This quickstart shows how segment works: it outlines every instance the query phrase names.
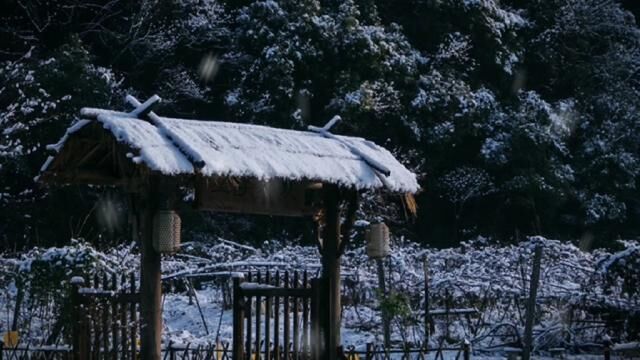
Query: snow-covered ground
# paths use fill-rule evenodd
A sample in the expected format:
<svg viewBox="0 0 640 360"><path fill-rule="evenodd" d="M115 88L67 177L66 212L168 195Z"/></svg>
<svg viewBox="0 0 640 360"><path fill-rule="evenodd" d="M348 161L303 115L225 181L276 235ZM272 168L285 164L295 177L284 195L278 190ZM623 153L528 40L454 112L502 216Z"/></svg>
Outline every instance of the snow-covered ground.
<svg viewBox="0 0 640 360"><path fill-rule="evenodd" d="M429 347L456 346L465 339L471 340L474 349L492 350L499 354L501 350L518 342L524 327L524 305L528 290L533 248L537 245L544 247L534 338L535 347L543 353L552 348L585 349L590 344L601 344L604 336L611 336L615 343L635 340L634 325L627 318L639 318L640 300L637 293L625 288L626 276L638 272L637 260L640 246L637 242L624 242L625 249L614 253L603 251L584 252L570 244L535 237L518 245L503 246L490 244L481 238L454 248L441 250L429 249L398 239L394 242L392 253L384 262L390 302L394 318L392 324L392 340L396 345L403 342L420 343L424 337L424 307L425 263L428 269L431 312L437 314L448 308L477 310L477 314L469 316L435 316ZM277 241L266 243L259 249L219 239L210 243L186 243L180 254L163 259L164 280L178 282L198 274L214 275L219 280L199 283L195 280L197 301L190 301L187 291L168 292L163 299L164 334L166 342L199 344L212 343L218 338L231 340L231 310L223 308L222 291L228 274L253 270L305 270L315 276L320 268L317 248L288 245ZM0 317L0 329L7 329L12 320L19 287L26 290L19 325L23 337L41 339L51 333L71 276L96 272L125 273L138 268L137 248L132 244L101 253L79 241L63 248L35 249L23 254L1 257L0 307L5 315ZM375 262L367 258L365 247L356 247L347 251L343 257L343 343L362 351L368 342L382 343L378 285ZM621 318L615 314L627 314Z"/></svg>

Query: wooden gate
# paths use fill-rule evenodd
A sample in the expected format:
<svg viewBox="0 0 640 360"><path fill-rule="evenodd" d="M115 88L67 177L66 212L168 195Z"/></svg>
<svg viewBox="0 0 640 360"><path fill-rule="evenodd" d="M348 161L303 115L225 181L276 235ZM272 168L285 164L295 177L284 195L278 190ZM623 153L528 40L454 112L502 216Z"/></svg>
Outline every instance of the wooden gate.
<svg viewBox="0 0 640 360"><path fill-rule="evenodd" d="M73 326L72 331L74 359L80 360L105 359L136 359L138 350L139 325L138 318L138 307L140 300L140 296L136 286L135 278L133 274L128 278L123 274L119 280L117 275L94 277L93 281L86 282L81 278L72 278L74 287L72 295L73 311L72 316Z"/></svg>
<svg viewBox="0 0 640 360"><path fill-rule="evenodd" d="M249 273L245 279L236 276L233 281L234 294L233 301L233 360L242 360L319 359L321 349L318 300L320 287L318 279L309 280L306 270L301 277L295 271L291 277L289 272L279 273Z"/></svg>

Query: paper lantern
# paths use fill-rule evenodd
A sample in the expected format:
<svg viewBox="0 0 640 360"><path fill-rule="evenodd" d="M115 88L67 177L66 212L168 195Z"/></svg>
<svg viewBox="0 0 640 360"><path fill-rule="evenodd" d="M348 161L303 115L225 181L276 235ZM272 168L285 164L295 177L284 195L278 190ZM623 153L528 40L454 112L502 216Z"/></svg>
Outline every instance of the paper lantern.
<svg viewBox="0 0 640 360"><path fill-rule="evenodd" d="M157 252L165 254L173 254L179 251L181 239L181 220L177 212L170 210L160 210L155 215L153 221L153 247Z"/></svg>
<svg viewBox="0 0 640 360"><path fill-rule="evenodd" d="M367 242L367 255L371 258L382 258L388 256L390 253L390 236L388 227L383 223L378 223L376 224L371 224L365 233L365 237Z"/></svg>

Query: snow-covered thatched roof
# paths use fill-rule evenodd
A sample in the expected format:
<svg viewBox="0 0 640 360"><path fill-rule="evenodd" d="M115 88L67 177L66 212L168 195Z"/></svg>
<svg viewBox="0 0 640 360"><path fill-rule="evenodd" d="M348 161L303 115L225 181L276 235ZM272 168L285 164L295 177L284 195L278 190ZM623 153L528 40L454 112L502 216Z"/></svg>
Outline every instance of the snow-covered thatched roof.
<svg viewBox="0 0 640 360"><path fill-rule="evenodd" d="M198 173L204 176L252 177L261 180L281 179L297 181L302 180L316 181L361 189L385 188L392 191L414 193L420 190L415 175L404 166L387 150L371 142L358 137L336 136L325 131L298 131L246 124L211 121L191 120L161 117L150 112L149 121L139 119L136 111L129 113L98 109L84 108L81 113L84 119L70 128L60 142L49 148L61 152L68 138L89 124L96 121L111 133L119 143L125 144L129 151L126 155L134 164L143 164L151 170L167 175L177 175ZM46 172L49 168L46 163L42 170Z"/></svg>

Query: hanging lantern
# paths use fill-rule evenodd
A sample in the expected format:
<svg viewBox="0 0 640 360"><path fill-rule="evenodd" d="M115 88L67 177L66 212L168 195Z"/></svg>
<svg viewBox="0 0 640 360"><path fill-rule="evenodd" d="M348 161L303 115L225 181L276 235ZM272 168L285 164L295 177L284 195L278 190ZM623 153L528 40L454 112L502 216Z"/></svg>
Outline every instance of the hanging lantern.
<svg viewBox="0 0 640 360"><path fill-rule="evenodd" d="M384 258L390 254L390 239L389 228L383 223L378 223L374 224L371 224L365 233L365 237L367 242L367 255L371 258L377 259L378 258Z"/></svg>
<svg viewBox="0 0 640 360"><path fill-rule="evenodd" d="M157 252L165 254L173 254L179 251L181 239L181 220L177 212L170 210L159 210L155 215L153 221L153 247Z"/></svg>

